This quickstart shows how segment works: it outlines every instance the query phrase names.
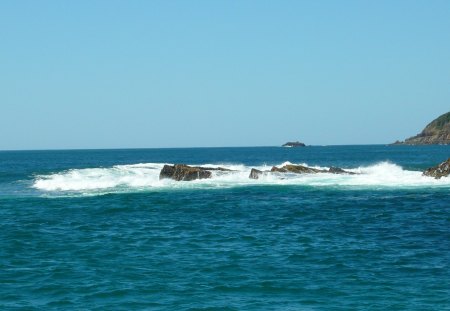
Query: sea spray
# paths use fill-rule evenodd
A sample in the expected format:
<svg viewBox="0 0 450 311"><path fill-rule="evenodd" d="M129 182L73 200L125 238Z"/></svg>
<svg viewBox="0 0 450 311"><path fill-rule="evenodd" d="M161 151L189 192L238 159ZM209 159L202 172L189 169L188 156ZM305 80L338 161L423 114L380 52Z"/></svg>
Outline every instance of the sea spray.
<svg viewBox="0 0 450 311"><path fill-rule="evenodd" d="M52 174L36 176L32 187L44 191L93 191L109 189L133 191L145 189L172 188L202 188L233 187L251 185L299 185L317 187L375 187L388 187L392 188L411 187L428 187L433 186L450 187L450 178L444 178L437 180L422 175L421 171L404 170L401 166L388 162L380 162L373 165L346 169L357 174L353 175L339 175L327 173L313 174L296 174L290 173L282 174L272 173L264 175L258 180L249 179L249 173L252 167L262 171L270 170L271 166L265 165L251 167L241 164L202 164L201 167L222 167L232 170L231 172L212 172L212 178L208 179L186 182L178 182L170 180L159 180L159 173L165 163L145 163L129 165L119 165L108 168L98 168L72 169ZM278 165L279 167L293 163L285 162ZM327 167L313 166L318 169L328 169ZM307 165L305 162L300 165Z"/></svg>

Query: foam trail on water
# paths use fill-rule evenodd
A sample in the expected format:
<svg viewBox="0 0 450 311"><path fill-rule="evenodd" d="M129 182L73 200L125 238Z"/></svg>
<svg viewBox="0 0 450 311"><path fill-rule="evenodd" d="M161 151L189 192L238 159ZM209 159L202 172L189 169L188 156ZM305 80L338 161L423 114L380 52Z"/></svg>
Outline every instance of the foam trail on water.
<svg viewBox="0 0 450 311"><path fill-rule="evenodd" d="M136 164L134 165L120 165L108 168L74 169L55 174L38 176L34 184L35 188L48 191L60 190L65 191L92 190L113 188L121 186L125 186L133 188L144 187L150 187L159 181L159 172L164 164Z"/></svg>
<svg viewBox="0 0 450 311"><path fill-rule="evenodd" d="M371 188L400 188L423 187L450 187L450 178L448 177L437 180L433 178L422 176L422 172L405 170L398 165L387 162L382 162L369 166L346 169L359 174L355 175L340 175L328 173L312 174L268 174L257 180L249 179L249 173L252 167L264 171L270 170L271 166L264 165L260 166L247 166L240 164L204 164L198 166L209 167L223 167L234 171L225 173L213 170L211 179L205 179L186 182L179 182L167 179L159 180L159 174L165 163L148 163L128 165L119 165L108 168L73 169L53 174L36 176L33 187L42 191L50 192L55 191L90 192L109 191L130 191L156 189L211 188L219 188L252 185L301 185L317 187ZM279 167L291 163L286 162L278 165ZM322 169L328 169L325 167L314 167Z"/></svg>

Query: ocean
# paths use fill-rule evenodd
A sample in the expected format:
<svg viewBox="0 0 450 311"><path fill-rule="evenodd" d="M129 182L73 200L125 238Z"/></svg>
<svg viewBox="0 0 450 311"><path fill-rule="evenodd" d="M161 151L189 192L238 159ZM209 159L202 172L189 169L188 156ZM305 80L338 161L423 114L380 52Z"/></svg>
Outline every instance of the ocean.
<svg viewBox="0 0 450 311"><path fill-rule="evenodd" d="M435 179L422 176L421 171L450 158L450 146L314 146L302 148L275 147L42 151L0 151L0 310L450 310L450 178ZM231 173L214 172L211 179L183 182L159 179L159 172L164 164L182 163L203 166L219 166L232 169ZM247 178L251 168L266 170L286 163L301 164L321 168L337 166L359 174L353 175L318 174L312 175L268 175L256 180Z"/></svg>

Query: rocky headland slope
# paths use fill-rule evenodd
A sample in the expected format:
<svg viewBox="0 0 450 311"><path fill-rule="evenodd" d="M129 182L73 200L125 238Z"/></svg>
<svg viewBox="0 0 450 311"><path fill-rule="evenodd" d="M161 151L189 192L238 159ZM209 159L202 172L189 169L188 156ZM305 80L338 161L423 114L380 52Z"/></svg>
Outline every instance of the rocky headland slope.
<svg viewBox="0 0 450 311"><path fill-rule="evenodd" d="M427 125L422 132L415 136L409 138L404 141L398 141L393 144L396 145L433 145L437 144L446 145L450 144L450 112L449 112L442 115Z"/></svg>

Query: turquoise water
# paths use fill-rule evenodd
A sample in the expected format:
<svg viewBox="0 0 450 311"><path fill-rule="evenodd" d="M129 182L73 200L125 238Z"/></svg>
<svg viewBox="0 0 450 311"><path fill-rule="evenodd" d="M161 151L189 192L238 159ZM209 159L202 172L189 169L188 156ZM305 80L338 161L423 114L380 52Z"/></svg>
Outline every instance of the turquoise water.
<svg viewBox="0 0 450 311"><path fill-rule="evenodd" d="M450 157L450 146L415 147L409 146L337 146L333 147L281 148L222 148L0 152L0 310L343 310L450 310L450 178L436 180L421 176L420 171ZM211 180L188 182L158 181L159 168L165 163L183 163L199 165L218 165L235 169L231 175L215 175ZM254 180L247 179L251 167L268 168L288 162L321 167L338 166L360 173L354 176L327 175L313 176L275 176Z"/></svg>

